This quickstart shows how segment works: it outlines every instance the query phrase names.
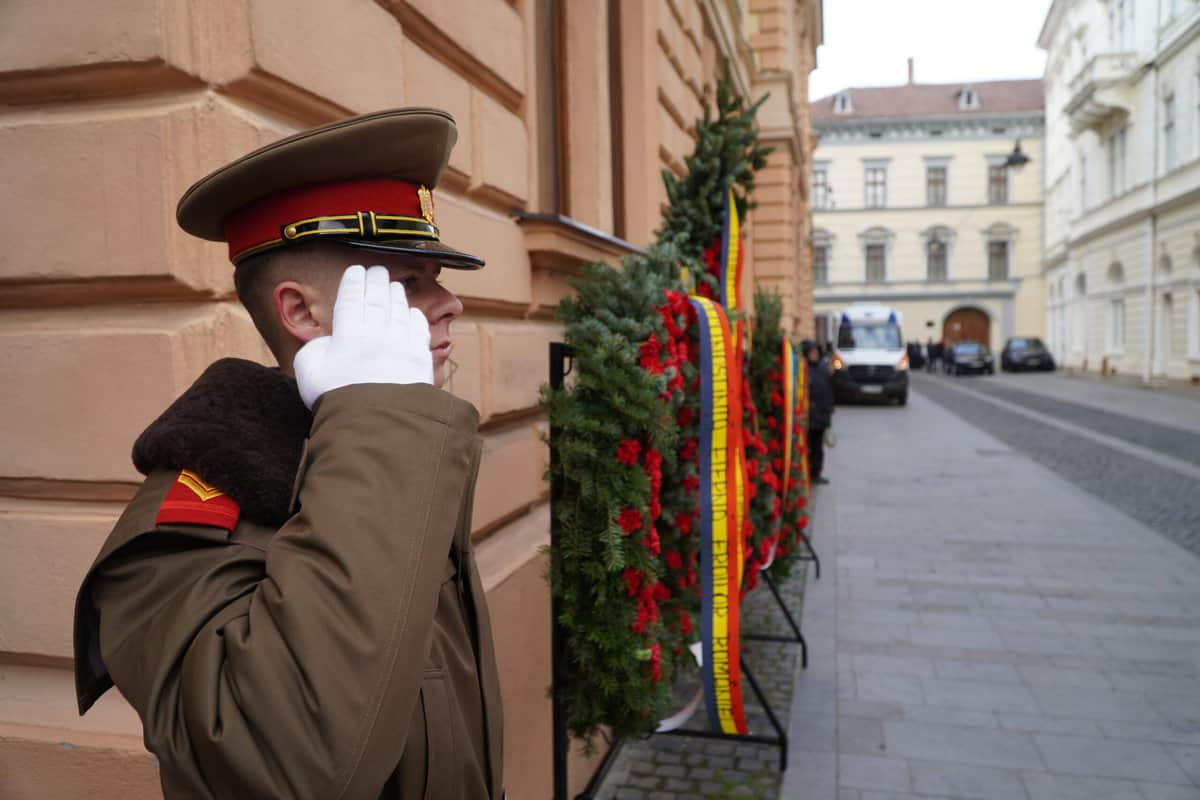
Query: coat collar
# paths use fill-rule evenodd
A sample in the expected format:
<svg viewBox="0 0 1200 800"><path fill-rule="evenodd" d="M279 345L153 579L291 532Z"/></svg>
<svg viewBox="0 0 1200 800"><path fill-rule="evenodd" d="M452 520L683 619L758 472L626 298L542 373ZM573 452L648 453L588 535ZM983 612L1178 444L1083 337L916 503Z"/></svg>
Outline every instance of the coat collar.
<svg viewBox="0 0 1200 800"><path fill-rule="evenodd" d="M133 463L145 476L157 470L191 470L238 502L243 517L261 525L277 527L288 519L292 489L313 417L300 398L295 381L276 370L246 360L229 358L216 361L138 438L133 449Z"/></svg>

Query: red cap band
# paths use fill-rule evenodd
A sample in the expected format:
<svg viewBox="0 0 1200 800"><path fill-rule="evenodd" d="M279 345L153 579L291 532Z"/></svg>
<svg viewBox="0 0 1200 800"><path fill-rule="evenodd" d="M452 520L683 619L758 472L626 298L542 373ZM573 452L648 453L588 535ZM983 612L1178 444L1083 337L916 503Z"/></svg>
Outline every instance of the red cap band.
<svg viewBox="0 0 1200 800"><path fill-rule="evenodd" d="M407 217L432 223L432 197L424 214L420 193L424 187L397 179L366 179L322 183L290 189L250 203L229 215L223 223L231 261L285 241L283 229L291 225L321 218L355 214L370 211L383 215Z"/></svg>

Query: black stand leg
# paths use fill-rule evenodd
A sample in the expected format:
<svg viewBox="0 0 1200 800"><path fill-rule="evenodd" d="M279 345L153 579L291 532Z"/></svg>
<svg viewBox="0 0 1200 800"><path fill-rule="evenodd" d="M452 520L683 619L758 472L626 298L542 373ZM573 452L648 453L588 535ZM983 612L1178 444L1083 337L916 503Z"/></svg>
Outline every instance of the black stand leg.
<svg viewBox="0 0 1200 800"><path fill-rule="evenodd" d="M799 643L801 647L802 668L806 669L808 664L808 657L807 644L799 626L796 622L769 573L763 571L762 576L792 631L793 636L781 636L770 634L746 634L742 636L742 640L757 641L765 641L785 643Z"/></svg>
<svg viewBox="0 0 1200 800"><path fill-rule="evenodd" d="M617 739L612 744L594 775L583 792L576 796L575 800L593 800L597 791L599 790L615 762L623 745L623 740Z"/></svg>
<svg viewBox="0 0 1200 800"><path fill-rule="evenodd" d="M561 611L556 594L552 593L551 605L552 651L552 690L553 800L568 800L568 764L569 742L564 694L567 683L565 671L566 656L564 639L559 621ZM571 356L571 348L564 343L552 342L549 349L549 362L550 384L553 389L560 389L569 370L568 363ZM556 429L552 427L550 433L551 485L551 507L558 500L561 490L557 476ZM551 538L552 546L556 536L553 512L551 518ZM556 564L551 564L551 575L557 575ZM557 558L557 551L551 546L551 558Z"/></svg>
<svg viewBox="0 0 1200 800"><path fill-rule="evenodd" d="M742 673L746 678L759 701L776 733L779 747L781 773L787 770L787 759L788 743L787 734L777 717L772 707L748 666L744 658L739 659Z"/></svg>

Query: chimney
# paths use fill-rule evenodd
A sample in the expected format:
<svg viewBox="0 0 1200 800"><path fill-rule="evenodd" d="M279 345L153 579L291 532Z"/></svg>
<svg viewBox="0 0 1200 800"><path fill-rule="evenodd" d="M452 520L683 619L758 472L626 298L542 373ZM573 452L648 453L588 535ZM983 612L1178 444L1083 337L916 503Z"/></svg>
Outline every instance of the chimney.
<svg viewBox="0 0 1200 800"><path fill-rule="evenodd" d="M908 84L911 85L914 83L914 58L910 57L907 59L908 75Z"/></svg>

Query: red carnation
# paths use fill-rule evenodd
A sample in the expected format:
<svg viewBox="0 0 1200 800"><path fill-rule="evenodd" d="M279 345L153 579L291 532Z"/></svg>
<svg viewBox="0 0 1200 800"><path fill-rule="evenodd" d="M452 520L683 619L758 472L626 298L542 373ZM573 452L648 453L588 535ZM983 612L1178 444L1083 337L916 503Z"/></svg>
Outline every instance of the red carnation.
<svg viewBox="0 0 1200 800"><path fill-rule="evenodd" d="M633 567L627 567L624 571L623 575L626 586L627 594L632 597L637 596L641 583L642 577L640 571Z"/></svg>
<svg viewBox="0 0 1200 800"><path fill-rule="evenodd" d="M621 463L632 466L637 464L641 446L638 441L631 439L622 440L618 445L617 452L617 460Z"/></svg>
<svg viewBox="0 0 1200 800"><path fill-rule="evenodd" d="M692 411L690 407L685 406L680 408L677 414L677 423L681 428L689 426L692 420Z"/></svg>
<svg viewBox="0 0 1200 800"><path fill-rule="evenodd" d="M621 511L617 521L618 524L627 535L641 529L643 526L643 516L641 511L633 508L626 508Z"/></svg>
<svg viewBox="0 0 1200 800"><path fill-rule="evenodd" d="M645 538L642 541L642 543L650 553L656 556L660 554L661 550L661 544L659 536L655 528L650 527Z"/></svg>
<svg viewBox="0 0 1200 800"><path fill-rule="evenodd" d="M686 462L695 460L697 454L699 442L698 438L689 438L684 443L679 452L680 459Z"/></svg>
<svg viewBox="0 0 1200 800"><path fill-rule="evenodd" d="M688 475L683 478L682 483L683 488L688 492L694 492L698 490L700 486L700 481L698 477L694 475Z"/></svg>
<svg viewBox="0 0 1200 800"><path fill-rule="evenodd" d="M682 568L683 564L682 558L678 551L672 550L665 553L664 560L668 568L674 571L680 570Z"/></svg>
<svg viewBox="0 0 1200 800"><path fill-rule="evenodd" d="M683 609L680 613L679 623L681 632L685 635L690 635L693 629L693 624L687 611Z"/></svg>
<svg viewBox="0 0 1200 800"><path fill-rule="evenodd" d="M691 515L685 512L681 512L676 515L674 522L681 533L686 534L690 533L692 529L692 519Z"/></svg>
<svg viewBox="0 0 1200 800"><path fill-rule="evenodd" d="M650 666L651 680L658 683L662 679L661 656L661 645L656 641L650 649Z"/></svg>

